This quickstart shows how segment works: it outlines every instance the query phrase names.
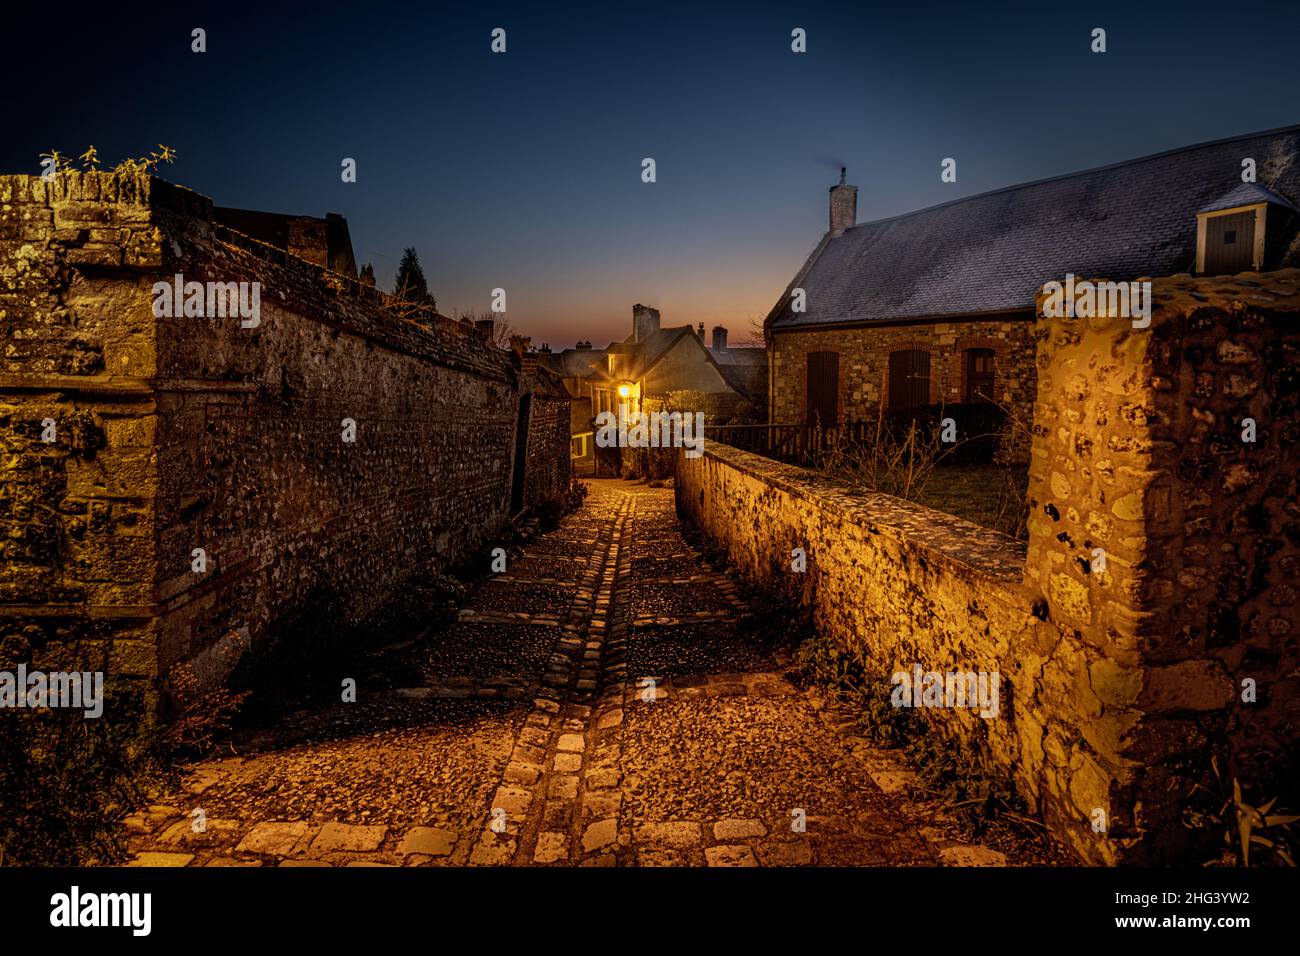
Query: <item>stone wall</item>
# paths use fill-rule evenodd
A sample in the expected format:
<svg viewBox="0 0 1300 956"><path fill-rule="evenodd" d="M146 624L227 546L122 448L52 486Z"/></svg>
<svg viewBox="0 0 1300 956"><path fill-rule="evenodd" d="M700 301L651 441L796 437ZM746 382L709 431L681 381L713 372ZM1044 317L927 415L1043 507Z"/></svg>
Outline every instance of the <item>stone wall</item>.
<svg viewBox="0 0 1300 956"><path fill-rule="evenodd" d="M1187 840L1179 816L1194 782L1208 782L1212 753L1243 780L1286 779L1297 741L1297 616L1295 578L1300 548L1296 475L1299 279L1295 271L1209 280L1157 280L1152 326L1140 331L1123 321L1039 320L1028 548L993 532L883 495L859 493L813 473L713 444L701 459L677 458L677 508L724 548L746 576L811 604L818 629L860 657L888 695L893 671L996 672L1002 677L999 716L989 720L963 708L922 711L937 731L992 756L1057 836L1090 863L1146 862L1178 858ZM1241 442L1241 418L1257 421L1258 441ZM807 572L792 571L791 550L806 549ZM1242 679L1250 677L1258 688L1254 703L1242 700Z"/></svg>
<svg viewBox="0 0 1300 956"><path fill-rule="evenodd" d="M1300 723L1300 625L1296 578L1300 565L1300 271L1213 278L1174 277L1154 282L1153 322L1145 331L1114 320L1041 320L1029 503L1031 518L1025 585L1059 627L1097 636L1089 662L1092 692L1081 701L1096 714L1086 738L1110 758L1112 802L1125 811L1124 824L1159 835L1161 850L1176 851L1180 805L1169 794L1186 794L1195 780L1206 781L1209 754L1219 754L1227 773L1288 788L1294 800ZM1093 548L1104 551L1106 569L1098 574ZM1246 418L1254 421L1255 441L1243 440Z"/></svg>
<svg viewBox="0 0 1300 956"><path fill-rule="evenodd" d="M778 424L803 424L807 419L807 355L814 351L840 352L839 404L842 422L874 421L880 403L888 400L890 352L918 348L931 355L930 405L965 402L965 349L992 348L995 360L994 399L1028 422L1035 388L1033 323L1027 317L1010 317L1000 320L967 321L872 326L824 330L775 330L770 349L772 367L771 422Z"/></svg>
<svg viewBox="0 0 1300 956"><path fill-rule="evenodd" d="M567 494L573 470L570 454L571 399L560 377L534 362L528 363L524 386L532 396L525 474L524 503L526 507L555 504Z"/></svg>
<svg viewBox="0 0 1300 956"><path fill-rule="evenodd" d="M91 640L113 640L112 672L157 676L189 660L206 680L217 680L240 651L265 644L281 621L326 600L339 602L348 617L361 618L393 595L410 575L454 561L487 543L508 518L520 375L518 361L459 323L437 318L418 324L393 319L376 290L217 225L208 199L155 179L64 172L51 184L29 176L0 177L0 331L0 431L4 488L0 617L5 654L50 667ZM246 329L237 318L154 318L152 286L180 272L187 281L260 282L261 324ZM57 440L42 442L41 421L57 422ZM194 549L206 552L206 569L194 571ZM345 418L355 423L355 441L345 441Z"/></svg>

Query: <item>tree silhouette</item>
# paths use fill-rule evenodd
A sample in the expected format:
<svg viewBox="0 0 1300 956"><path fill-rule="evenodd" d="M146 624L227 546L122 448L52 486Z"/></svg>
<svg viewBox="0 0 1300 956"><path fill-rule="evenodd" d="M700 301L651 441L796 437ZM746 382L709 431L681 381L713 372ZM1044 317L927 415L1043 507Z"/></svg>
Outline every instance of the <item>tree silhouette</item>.
<svg viewBox="0 0 1300 956"><path fill-rule="evenodd" d="M436 309L436 299L429 293L426 280L415 249L409 246L404 251L394 283L394 295L402 301L415 304L427 305L430 309Z"/></svg>

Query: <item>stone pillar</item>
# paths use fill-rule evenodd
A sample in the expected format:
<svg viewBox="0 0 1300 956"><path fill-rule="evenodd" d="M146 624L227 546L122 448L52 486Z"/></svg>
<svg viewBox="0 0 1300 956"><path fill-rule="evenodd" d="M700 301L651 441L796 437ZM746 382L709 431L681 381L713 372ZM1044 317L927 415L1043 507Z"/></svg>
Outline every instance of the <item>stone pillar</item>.
<svg viewBox="0 0 1300 956"><path fill-rule="evenodd" d="M1069 793L1081 823L1101 807L1108 829L1091 837L1080 827L1081 853L1100 861L1161 859L1180 852L1188 838L1179 817L1194 783L1209 783L1212 754L1227 774L1262 783L1294 760L1300 691L1295 571L1300 568L1300 502L1297 498L1300 368L1300 271L1210 279L1179 276L1154 281L1151 326L1136 329L1130 319L1038 319L1038 385L1029 487L1030 539L1024 582L1039 616L1083 649L1069 661L1047 653L1040 680L1076 697L1086 747L1072 752ZM1243 701L1243 681L1253 681L1255 702ZM1254 442L1242 438L1254 421Z"/></svg>

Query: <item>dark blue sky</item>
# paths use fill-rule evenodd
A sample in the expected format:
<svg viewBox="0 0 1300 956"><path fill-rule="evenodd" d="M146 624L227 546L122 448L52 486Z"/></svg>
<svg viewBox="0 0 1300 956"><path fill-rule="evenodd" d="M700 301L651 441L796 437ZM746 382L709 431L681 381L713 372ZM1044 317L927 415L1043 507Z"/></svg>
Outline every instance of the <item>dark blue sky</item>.
<svg viewBox="0 0 1300 956"><path fill-rule="evenodd" d="M39 154L53 147L76 155L92 142L109 163L166 142L180 154L164 176L232 206L348 218L358 260L373 262L382 287L389 287L404 246L415 245L442 311L487 310L492 287L507 289L510 324L555 348L589 337L598 347L627 334L633 302L658 305L666 324L726 324L736 341L766 312L826 227L826 191L843 163L859 190L859 220L879 218L987 190L1198 142L1300 122L1300 4L1253 4L1243 19L1224 4L735 4L348 4L199 4L154 13L142 6L27 4L8 11L0 99L9 120L0 149L0 170L39 172ZM1108 31L1108 53L1090 53L1090 31L1099 25ZM958 183L940 183L939 162L958 159ZM190 29L208 32L208 53L190 53ZM490 31L508 30L508 53L490 53ZM808 53L790 52L792 28L808 30ZM358 160L358 183L339 180L344 156ZM655 157L659 182L641 183L641 159Z"/></svg>

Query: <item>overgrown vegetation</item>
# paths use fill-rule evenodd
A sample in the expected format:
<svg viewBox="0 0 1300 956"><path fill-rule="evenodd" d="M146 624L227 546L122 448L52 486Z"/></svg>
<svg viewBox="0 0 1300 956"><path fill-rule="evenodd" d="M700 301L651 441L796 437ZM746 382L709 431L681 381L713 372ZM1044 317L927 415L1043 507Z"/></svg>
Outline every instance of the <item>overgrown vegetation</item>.
<svg viewBox="0 0 1300 956"><path fill-rule="evenodd" d="M887 494L966 519L1017 538L1027 538L1028 509L1026 496L1028 478L1026 466L1014 463L1020 449L1027 447L1028 425L1010 409L989 402L974 406L937 407L915 414L891 419L879 405L875 421L867 428L829 428L813 443L812 466L861 490ZM964 421L955 421L958 438L945 434L945 419L960 415Z"/></svg>
<svg viewBox="0 0 1300 956"><path fill-rule="evenodd" d="M798 646L790 676L799 686L819 686L826 695L848 706L857 718L857 728L863 737L883 747L902 750L917 770L922 794L938 801L960 826L974 836L981 835L994 820L1003 819L1020 824L1039 825L1025 817L1025 802L1016 792L1010 776L995 764L985 749L962 744L933 730L915 711L892 706L890 674L821 635L815 635Z"/></svg>
<svg viewBox="0 0 1300 956"><path fill-rule="evenodd" d="M110 172L116 174L153 173L161 163L173 164L177 154L172 148L159 144L158 150L141 157L129 157L119 162ZM75 169L72 160L54 148L47 153L41 154L42 164L49 171L55 174ZM84 171L99 171L100 161L96 147L92 144L79 158Z"/></svg>
<svg viewBox="0 0 1300 956"><path fill-rule="evenodd" d="M96 865L121 861L125 853L118 824L122 817L174 782L179 760L206 749L228 726L244 697L222 689L204 691L190 669L181 667L171 673L176 719L164 720L155 717L152 693L142 681L108 677L104 683L103 716L89 720L80 709L6 709L0 713L0 865ZM11 636L0 642L0 659L7 668L28 656L15 657ZM105 649L98 663L87 663L77 669L102 672L112 650Z"/></svg>
<svg viewBox="0 0 1300 956"><path fill-rule="evenodd" d="M645 448L625 449L622 453L622 478L633 480L648 480L661 482L672 477L675 472L676 447ZM695 390L678 390L667 393L661 400L647 399L643 402L641 412L648 415L657 412L668 414L679 413L686 419L685 426L693 439L697 437L694 415L698 412L705 412L707 424L713 424L709 417L710 400L706 393Z"/></svg>
<svg viewBox="0 0 1300 956"><path fill-rule="evenodd" d="M533 511L539 522L542 530L546 531L553 530L564 516L580 507L589 492L589 484L572 475L568 487L561 493L547 498L534 507Z"/></svg>
<svg viewBox="0 0 1300 956"><path fill-rule="evenodd" d="M1238 778L1233 775L1230 782L1220 768L1219 756L1215 755L1211 760L1212 784L1208 786L1198 784L1184 809L1183 824L1200 843L1208 847L1217 845L1218 855L1208 863L1242 867L1254 865L1295 867L1298 849L1296 823L1300 821L1300 815L1275 812L1280 797L1275 796L1257 804L1245 798L1246 792Z"/></svg>

